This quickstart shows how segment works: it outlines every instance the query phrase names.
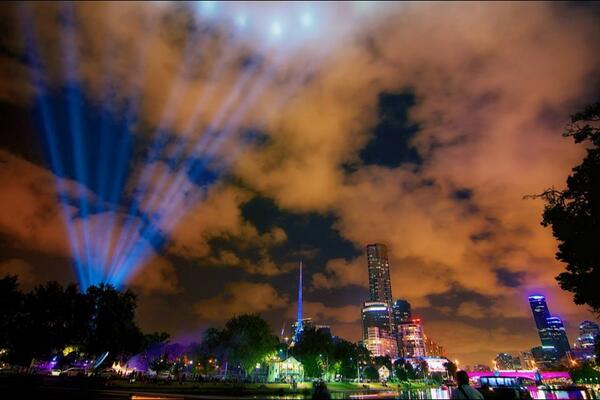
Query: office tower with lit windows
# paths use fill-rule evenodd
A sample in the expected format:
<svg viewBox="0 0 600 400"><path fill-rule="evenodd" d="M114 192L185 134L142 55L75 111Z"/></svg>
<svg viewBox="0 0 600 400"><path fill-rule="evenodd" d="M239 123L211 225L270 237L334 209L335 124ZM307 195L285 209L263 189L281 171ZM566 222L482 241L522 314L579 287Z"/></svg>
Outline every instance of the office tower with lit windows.
<svg viewBox="0 0 600 400"><path fill-rule="evenodd" d="M411 306L408 301L402 299L398 299L393 302L392 308L392 317L394 326L394 330L396 330L399 324L408 322L412 319Z"/></svg>
<svg viewBox="0 0 600 400"><path fill-rule="evenodd" d="M515 369L514 364L514 359L511 354L505 353L500 353L495 357L494 362L496 369L501 370L513 370Z"/></svg>
<svg viewBox="0 0 600 400"><path fill-rule="evenodd" d="M425 353L427 357L445 357L445 353L444 348L432 339L426 335L424 333L424 345Z"/></svg>
<svg viewBox="0 0 600 400"><path fill-rule="evenodd" d="M400 344L401 354L402 357L422 357L426 356L425 341L425 337L420 319L414 319L409 322L398 325L398 343Z"/></svg>
<svg viewBox="0 0 600 400"><path fill-rule="evenodd" d="M364 347L368 349L374 357L389 357L392 361L398 357L398 351L396 338L387 331L374 326L372 327L368 327L363 342Z"/></svg>
<svg viewBox="0 0 600 400"><path fill-rule="evenodd" d="M535 370L537 367L532 353L526 351L519 354L519 358L521 369L528 370Z"/></svg>
<svg viewBox="0 0 600 400"><path fill-rule="evenodd" d="M556 350L560 358L564 357L570 350L570 347L563 322L559 317L552 316L548 318L547 317L548 335L546 335L550 338L552 345Z"/></svg>
<svg viewBox="0 0 600 400"><path fill-rule="evenodd" d="M370 298L372 302L385 302L390 308L392 305L392 295L390 273L387 247L382 244L369 244L367 247L367 257L369 282Z"/></svg>
<svg viewBox="0 0 600 400"><path fill-rule="evenodd" d="M391 332L390 328L390 311L387 303L383 302L364 302L362 310L363 339L366 339L368 330L368 328L375 327L382 331L389 333Z"/></svg>
<svg viewBox="0 0 600 400"><path fill-rule="evenodd" d="M579 335L575 342L573 350L573 357L581 361L589 361L595 359L595 351L596 341L600 334L600 326L594 322L585 320L579 326Z"/></svg>
<svg viewBox="0 0 600 400"><path fill-rule="evenodd" d="M557 361L564 357L570 350L570 348L563 322L560 318L551 315L548 308L545 297L541 295L532 295L528 298L542 347L541 348L546 353L543 359L547 362L551 360ZM537 360L541 359L538 353Z"/></svg>

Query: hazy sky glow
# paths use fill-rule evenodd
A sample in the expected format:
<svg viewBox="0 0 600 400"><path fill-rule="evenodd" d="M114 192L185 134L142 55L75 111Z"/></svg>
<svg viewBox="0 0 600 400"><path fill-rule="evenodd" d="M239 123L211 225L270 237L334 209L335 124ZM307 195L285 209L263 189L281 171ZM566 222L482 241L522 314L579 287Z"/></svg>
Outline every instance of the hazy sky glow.
<svg viewBox="0 0 600 400"><path fill-rule="evenodd" d="M305 315L332 326L333 333L355 341L361 335L359 306L368 296L364 245L377 241L389 245L394 297L407 298L423 321L426 332L463 363L489 362L494 353L523 351L539 343L526 298L535 291L547 295L551 312L566 320L572 342L577 323L593 316L558 288L553 277L564 267L554 260L556 244L549 230L539 226L542 203L522 198L551 186L562 187L570 168L580 160L584 150L560 135L570 113L599 97L598 6L556 3L220 3L133 3L1 4L0 67L0 166L0 273L18 273L25 288L49 279L90 284L107 279L140 292L139 323L146 329L168 330L181 340L196 340L202 329L243 311L262 313L278 331L294 317L297 261L305 261Z"/></svg>

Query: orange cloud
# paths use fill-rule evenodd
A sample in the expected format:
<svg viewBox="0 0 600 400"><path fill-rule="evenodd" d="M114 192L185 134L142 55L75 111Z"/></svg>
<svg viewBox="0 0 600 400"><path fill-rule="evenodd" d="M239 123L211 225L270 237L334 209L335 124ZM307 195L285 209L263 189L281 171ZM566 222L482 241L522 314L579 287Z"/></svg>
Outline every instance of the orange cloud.
<svg viewBox="0 0 600 400"><path fill-rule="evenodd" d="M288 303L287 297L279 294L271 285L264 283L254 283L242 281L227 283L222 291L223 293L214 297L201 300L194 305L194 309L196 313L200 318L214 321L224 321L236 315L244 313L258 313L286 307Z"/></svg>

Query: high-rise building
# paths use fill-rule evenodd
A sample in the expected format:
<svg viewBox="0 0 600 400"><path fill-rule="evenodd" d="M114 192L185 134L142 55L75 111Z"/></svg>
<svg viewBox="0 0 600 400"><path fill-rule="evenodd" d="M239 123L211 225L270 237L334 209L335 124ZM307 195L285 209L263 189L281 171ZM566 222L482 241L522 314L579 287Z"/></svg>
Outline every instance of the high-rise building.
<svg viewBox="0 0 600 400"><path fill-rule="evenodd" d="M544 346L536 346L531 349L531 353L535 361L536 368L543 371L546 370L551 370L558 365L559 358L556 350L554 347L550 347L544 348Z"/></svg>
<svg viewBox="0 0 600 400"><path fill-rule="evenodd" d="M398 352L396 339L387 331L374 326L372 327L368 327L365 333L365 339L363 340L363 344L371 353L375 357L390 357L392 360L398 357Z"/></svg>
<svg viewBox="0 0 600 400"><path fill-rule="evenodd" d="M587 360L591 360L595 358L595 351L596 341L600 334L600 326L594 322L585 320L579 326L579 335L574 345L573 354L574 358L584 361Z"/></svg>
<svg viewBox="0 0 600 400"><path fill-rule="evenodd" d="M428 357L445 357L445 353L444 348L432 339L426 335L424 333L424 341L425 355Z"/></svg>
<svg viewBox="0 0 600 400"><path fill-rule="evenodd" d="M392 295L390 275L388 255L386 246L382 244L369 244L367 247L367 256L369 281L370 299L374 302L386 302L390 308L392 304Z"/></svg>
<svg viewBox="0 0 600 400"><path fill-rule="evenodd" d="M411 306L408 301L402 299L398 299L393 302L392 308L392 312L393 318L394 330L396 330L399 324L408 322L412 319Z"/></svg>
<svg viewBox="0 0 600 400"><path fill-rule="evenodd" d="M391 333L390 320L390 312L388 304L384 302L364 302L362 310L363 335L363 339L367 339L368 328L375 327L390 334Z"/></svg>
<svg viewBox="0 0 600 400"><path fill-rule="evenodd" d="M535 360L532 353L530 352L525 351L520 353L519 356L521 369L528 370L534 370L537 368Z"/></svg>
<svg viewBox="0 0 600 400"><path fill-rule="evenodd" d="M514 362L513 358L510 354L506 353L499 353L495 358L494 360L496 369L501 370L511 370L515 369L514 366Z"/></svg>
<svg viewBox="0 0 600 400"><path fill-rule="evenodd" d="M550 337L552 344L557 351L559 357L561 358L565 356L570 350L570 346L567 337L565 328L562 320L558 317L554 316L547 318L548 333L548 337Z"/></svg>
<svg viewBox="0 0 600 400"><path fill-rule="evenodd" d="M406 357L422 357L426 356L425 343L425 338L420 319L414 319L409 322L398 325L398 341L401 345L401 356Z"/></svg>
<svg viewBox="0 0 600 400"><path fill-rule="evenodd" d="M567 354L570 348L562 320L559 318L551 315L548 308L545 297L541 295L532 295L528 298L542 346L542 350L547 353L543 358L549 361L553 357L558 361Z"/></svg>

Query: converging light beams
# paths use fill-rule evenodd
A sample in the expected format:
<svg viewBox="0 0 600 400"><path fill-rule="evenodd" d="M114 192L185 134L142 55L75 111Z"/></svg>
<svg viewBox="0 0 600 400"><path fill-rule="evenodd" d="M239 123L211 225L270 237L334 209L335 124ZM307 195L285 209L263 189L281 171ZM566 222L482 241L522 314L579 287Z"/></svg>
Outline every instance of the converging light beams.
<svg viewBox="0 0 600 400"><path fill-rule="evenodd" d="M37 89L36 107L46 152L56 179L58 197L62 208L77 279L83 289L104 282L121 287L164 246L173 230L182 218L206 196L206 187L214 182L243 151L244 142L235 137L249 112L257 103L266 89L270 88L280 67L285 68L288 55L274 39L259 46L261 57L240 48L228 37L219 44L223 47L216 58L208 58L212 31L196 29L187 36L180 63L156 127L151 133L149 148L134 150L134 146L144 143L135 136L139 134L145 74L152 41L159 37L154 28L145 35L129 85L118 95L112 77L111 59L106 55L99 106L86 95L80 69L76 4L66 4L61 13L64 91L53 93L45 84L42 63L28 5L23 5L23 25L34 84ZM317 63L308 63L304 68L296 68L296 74L270 103L265 115L275 112L301 87L305 79ZM179 111L190 90L190 76L199 66L208 67L207 82L195 97L186 121L177 121ZM311 15L302 15L299 20L302 26L309 28L315 23ZM233 80L226 85L216 84L232 78L225 71L235 71ZM225 143L232 144L225 153L220 150ZM142 159L133 159L134 154L144 154ZM142 165L133 175L133 165ZM175 121L182 130L175 132ZM111 44L105 44L107 55ZM285 34L282 26L279 35Z"/></svg>
<svg viewBox="0 0 600 400"><path fill-rule="evenodd" d="M47 157L50 161L51 167L56 175L55 184L56 182L57 193L62 210L68 237L68 242L74 257L76 274L79 283L84 281L83 268L79 254L80 249L76 232L71 222L71 212L68 203L67 189L62 178L65 176L63 164L60 155L56 138L55 126L47 99L47 89L45 83L45 79L41 72L43 67L36 44L37 42L35 28L28 22L33 19L24 5L19 9L21 25L26 44L27 58L30 68L33 84L36 89L36 107L39 112L42 125L44 147L47 153Z"/></svg>

